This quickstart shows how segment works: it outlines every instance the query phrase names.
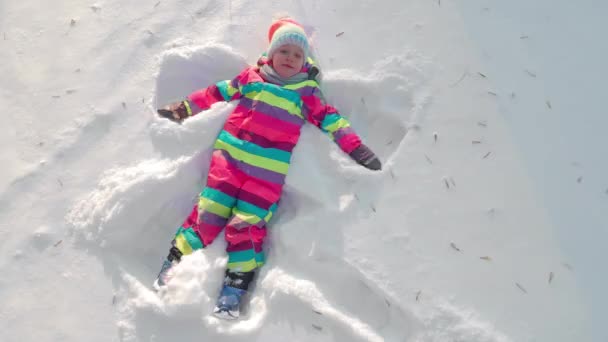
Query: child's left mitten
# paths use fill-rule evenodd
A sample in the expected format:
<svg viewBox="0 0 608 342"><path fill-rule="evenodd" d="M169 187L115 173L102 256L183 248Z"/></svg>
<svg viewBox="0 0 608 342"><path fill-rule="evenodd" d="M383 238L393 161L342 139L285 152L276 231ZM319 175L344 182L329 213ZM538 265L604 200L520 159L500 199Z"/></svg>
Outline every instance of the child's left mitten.
<svg viewBox="0 0 608 342"><path fill-rule="evenodd" d="M362 144L354 150L349 154L353 160L369 169L374 170L381 170L382 166L380 161L376 155L366 145Z"/></svg>
<svg viewBox="0 0 608 342"><path fill-rule="evenodd" d="M159 115L168 119L179 123L188 117L191 116L189 108L189 104L185 101L173 103L161 109L158 109L157 112Z"/></svg>

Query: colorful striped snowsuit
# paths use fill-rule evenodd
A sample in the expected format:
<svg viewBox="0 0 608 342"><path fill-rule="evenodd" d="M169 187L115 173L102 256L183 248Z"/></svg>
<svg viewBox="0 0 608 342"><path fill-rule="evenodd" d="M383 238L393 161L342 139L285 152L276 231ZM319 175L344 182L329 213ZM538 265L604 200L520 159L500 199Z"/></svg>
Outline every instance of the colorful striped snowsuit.
<svg viewBox="0 0 608 342"><path fill-rule="evenodd" d="M228 257L228 270L246 273L264 264L262 245L266 234L266 226L276 210L290 162L292 152L298 141L302 125L308 121L327 133L345 153L349 153L361 145L360 139L352 129L348 121L339 114L336 109L325 103L315 80L308 80L297 84L281 86L265 82L256 67L249 67L232 80L223 81L189 95L186 102L192 115L209 108L215 102L238 100L238 104L227 120L216 141L206 185L200 194L199 202L176 233L174 244L184 255L209 245L225 227ZM310 63L306 63L303 69L308 70Z"/></svg>

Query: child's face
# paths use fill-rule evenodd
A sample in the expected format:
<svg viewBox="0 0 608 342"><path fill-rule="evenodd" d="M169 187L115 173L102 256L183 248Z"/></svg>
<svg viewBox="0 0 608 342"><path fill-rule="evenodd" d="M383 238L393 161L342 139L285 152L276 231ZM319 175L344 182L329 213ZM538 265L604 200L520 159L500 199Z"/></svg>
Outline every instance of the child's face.
<svg viewBox="0 0 608 342"><path fill-rule="evenodd" d="M287 78L292 77L300 71L304 63L304 54L302 49L298 46L289 44L290 45L283 45L275 52L271 58L273 67L280 77Z"/></svg>

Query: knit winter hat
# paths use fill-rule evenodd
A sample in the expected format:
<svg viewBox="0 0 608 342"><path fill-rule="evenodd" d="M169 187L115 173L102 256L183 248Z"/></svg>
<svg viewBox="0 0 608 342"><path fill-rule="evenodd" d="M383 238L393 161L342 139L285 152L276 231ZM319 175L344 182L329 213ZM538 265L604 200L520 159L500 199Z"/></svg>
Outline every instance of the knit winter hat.
<svg viewBox="0 0 608 342"><path fill-rule="evenodd" d="M290 44L300 47L304 53L304 61L309 57L309 42L304 29L301 24L290 18L283 18L276 21L270 26L268 34L269 44L270 42L267 52L268 58L272 58L272 56L281 46Z"/></svg>

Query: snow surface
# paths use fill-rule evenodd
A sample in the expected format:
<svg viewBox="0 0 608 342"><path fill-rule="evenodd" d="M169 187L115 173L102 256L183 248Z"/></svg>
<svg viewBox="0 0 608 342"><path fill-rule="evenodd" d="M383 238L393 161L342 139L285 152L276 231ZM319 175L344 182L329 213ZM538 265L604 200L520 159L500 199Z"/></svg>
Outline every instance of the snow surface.
<svg viewBox="0 0 608 342"><path fill-rule="evenodd" d="M551 31L564 21L540 20L540 8L523 2L390 0L380 1L157 1L41 2L26 0L0 3L1 101L5 110L0 158L0 330L0 341L446 341L491 342L514 341L606 341L601 322L607 273L597 265L607 228L606 162L602 158L601 94L584 97L601 89L605 47L586 62L587 54L571 49L573 61L595 78L561 86L559 74L575 75L556 61L546 64L543 59L561 44L540 44L560 33L570 42L589 32L601 32L594 1L583 1L577 11L561 3L546 15L589 23L578 31ZM213 140L234 104L220 104L181 125L157 118L153 109L218 80L230 78L264 51L267 26L273 17L287 12L308 26L324 76L323 87L329 101L342 112L385 163L383 172L372 172L357 166L313 126L305 127L294 157L280 209L269 229L268 262L258 276L245 317L237 322L219 321L210 315L226 262L222 238L206 250L183 259L169 288L158 295L150 289L175 230L192 206L205 178ZM577 103L589 113L590 120L576 120L569 111ZM585 224L580 239L570 224L579 217ZM526 113L545 112L527 122ZM565 133L574 146L559 140Z"/></svg>

